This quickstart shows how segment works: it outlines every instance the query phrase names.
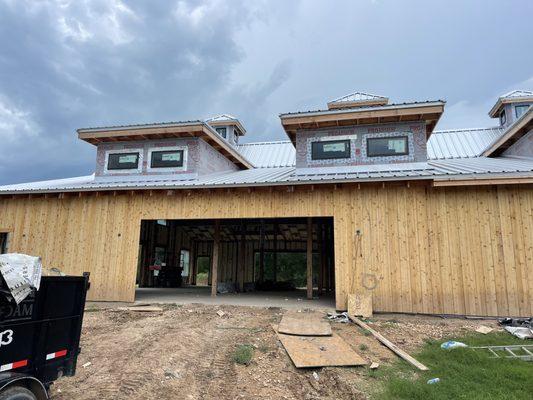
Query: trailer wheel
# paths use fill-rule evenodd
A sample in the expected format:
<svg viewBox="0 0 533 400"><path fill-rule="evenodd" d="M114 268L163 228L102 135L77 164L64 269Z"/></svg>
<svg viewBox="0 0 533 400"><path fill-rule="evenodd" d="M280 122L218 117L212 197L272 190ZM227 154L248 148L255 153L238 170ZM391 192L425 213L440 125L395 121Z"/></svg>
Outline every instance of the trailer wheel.
<svg viewBox="0 0 533 400"><path fill-rule="evenodd" d="M33 392L25 387L16 385L8 388L0 393L0 400L37 400L37 398Z"/></svg>

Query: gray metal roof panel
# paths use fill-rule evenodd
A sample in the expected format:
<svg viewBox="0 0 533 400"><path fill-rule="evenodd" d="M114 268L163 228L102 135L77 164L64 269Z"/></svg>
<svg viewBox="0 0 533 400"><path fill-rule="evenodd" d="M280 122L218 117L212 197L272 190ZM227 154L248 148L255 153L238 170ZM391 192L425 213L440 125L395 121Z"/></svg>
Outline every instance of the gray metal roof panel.
<svg viewBox="0 0 533 400"><path fill-rule="evenodd" d="M237 150L257 168L289 167L288 166L295 166L295 154L296 156L294 145L289 141L277 141L273 142L262 142L242 144L237 145Z"/></svg>
<svg viewBox="0 0 533 400"><path fill-rule="evenodd" d="M329 109L310 110L304 111L299 111L283 113L279 114L280 118L288 117L292 117L297 115L318 114L316 115L327 114L334 114L351 112L356 112L368 110L384 109L399 108L405 108L413 106L420 106L443 105L446 103L444 100L429 100L427 101L421 101L397 103L392 103L384 105L375 105L355 106L350 108L336 109L329 110Z"/></svg>
<svg viewBox="0 0 533 400"><path fill-rule="evenodd" d="M494 127L490 128L479 128L448 130L434 131L427 142L428 160L460 158L467 158L478 157L493 143L503 135L504 131L501 127Z"/></svg>
<svg viewBox="0 0 533 400"><path fill-rule="evenodd" d="M430 161L426 163L403 163L392 165L374 165L350 167L318 167L296 172L294 167L285 167L259 168L206 175L194 179L178 180L176 176L168 175L156 178L139 177L137 181L125 180L117 176L115 180L103 180L90 176L13 185L0 186L0 193L22 193L45 192L141 189L180 189L208 187L241 187L282 185L302 183L332 183L350 181L375 181L417 179L470 176L489 178L493 176L524 176L533 177L533 159L521 159L506 157L492 158L478 157L468 158Z"/></svg>

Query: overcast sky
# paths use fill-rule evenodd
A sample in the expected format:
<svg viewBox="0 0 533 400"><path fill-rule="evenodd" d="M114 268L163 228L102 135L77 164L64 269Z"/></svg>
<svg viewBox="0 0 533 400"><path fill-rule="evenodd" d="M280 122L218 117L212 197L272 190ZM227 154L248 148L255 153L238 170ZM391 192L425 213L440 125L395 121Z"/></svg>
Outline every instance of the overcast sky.
<svg viewBox="0 0 533 400"><path fill-rule="evenodd" d="M532 0L428 1L367 0L329 1L224 1L0 0L0 184L92 174L95 161L95 148L77 139L75 130L81 127L201 119L220 113L230 113L240 118L248 131L245 142L285 139L278 116L281 112L325 108L327 100L355 91L360 91L389 96L392 102L443 99L448 103L438 129L491 126L497 123L486 114L499 95L514 89L533 89L533 61L531 20L533 4Z"/></svg>

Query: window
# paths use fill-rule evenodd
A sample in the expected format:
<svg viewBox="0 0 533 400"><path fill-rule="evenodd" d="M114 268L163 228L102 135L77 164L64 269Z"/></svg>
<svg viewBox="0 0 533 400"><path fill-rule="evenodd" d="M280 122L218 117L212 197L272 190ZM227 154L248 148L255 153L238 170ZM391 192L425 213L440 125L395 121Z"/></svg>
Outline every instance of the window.
<svg viewBox="0 0 533 400"><path fill-rule="evenodd" d="M131 153L112 153L108 155L108 161L107 170L116 170L137 169L139 161L139 152L133 152Z"/></svg>
<svg viewBox="0 0 533 400"><path fill-rule="evenodd" d="M505 110L502 110L501 114L500 115L500 125L504 125L506 122L506 115Z"/></svg>
<svg viewBox="0 0 533 400"><path fill-rule="evenodd" d="M517 119L521 117L528 109L531 106L527 105L517 105L519 106L515 106L515 115Z"/></svg>
<svg viewBox="0 0 533 400"><path fill-rule="evenodd" d="M219 127L221 128L216 128L216 132L222 137L225 139L227 138L227 128L225 127Z"/></svg>
<svg viewBox="0 0 533 400"><path fill-rule="evenodd" d="M151 154L151 168L168 168L183 167L183 150L163 150L161 151L153 151Z"/></svg>
<svg viewBox="0 0 533 400"><path fill-rule="evenodd" d="M331 141L318 141L312 142L312 160L337 159L350 158L350 140L333 140Z"/></svg>
<svg viewBox="0 0 533 400"><path fill-rule="evenodd" d="M367 157L387 156L408 155L408 140L407 136L399 136L397 137L371 138L367 138Z"/></svg>

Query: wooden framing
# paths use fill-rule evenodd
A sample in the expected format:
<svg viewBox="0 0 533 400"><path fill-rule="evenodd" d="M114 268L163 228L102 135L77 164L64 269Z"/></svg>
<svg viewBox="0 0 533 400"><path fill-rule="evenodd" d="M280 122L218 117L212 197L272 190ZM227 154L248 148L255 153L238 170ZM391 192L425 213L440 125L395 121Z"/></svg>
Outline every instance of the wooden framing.
<svg viewBox="0 0 533 400"><path fill-rule="evenodd" d="M313 227L312 218L308 216L307 221L307 244L306 249L307 277L307 298L312 300L313 296Z"/></svg>
<svg viewBox="0 0 533 400"><path fill-rule="evenodd" d="M215 297L217 294L218 272L219 257L220 239L220 221L218 218L215 222L215 229L213 245L212 263L211 272L211 296Z"/></svg>
<svg viewBox="0 0 533 400"><path fill-rule="evenodd" d="M337 309L345 309L348 294L371 290L374 311L495 316L528 316L533 314L533 275L531 271L533 256L533 184L453 187L433 187L421 184L375 184L371 185L316 185L313 191L295 185L293 192L262 190L208 191L194 190L167 196L166 191L141 191L126 195L99 195L52 197L0 196L0 219L2 226L12 228L9 251L40 255L46 268L55 267L72 274L91 271L91 289L88 294L90 300L133 301L141 220L152 219L182 220L195 219L314 217L333 217L332 240L326 243L328 265L334 264L325 278L334 282ZM354 267L355 230L361 230L360 257Z"/></svg>

